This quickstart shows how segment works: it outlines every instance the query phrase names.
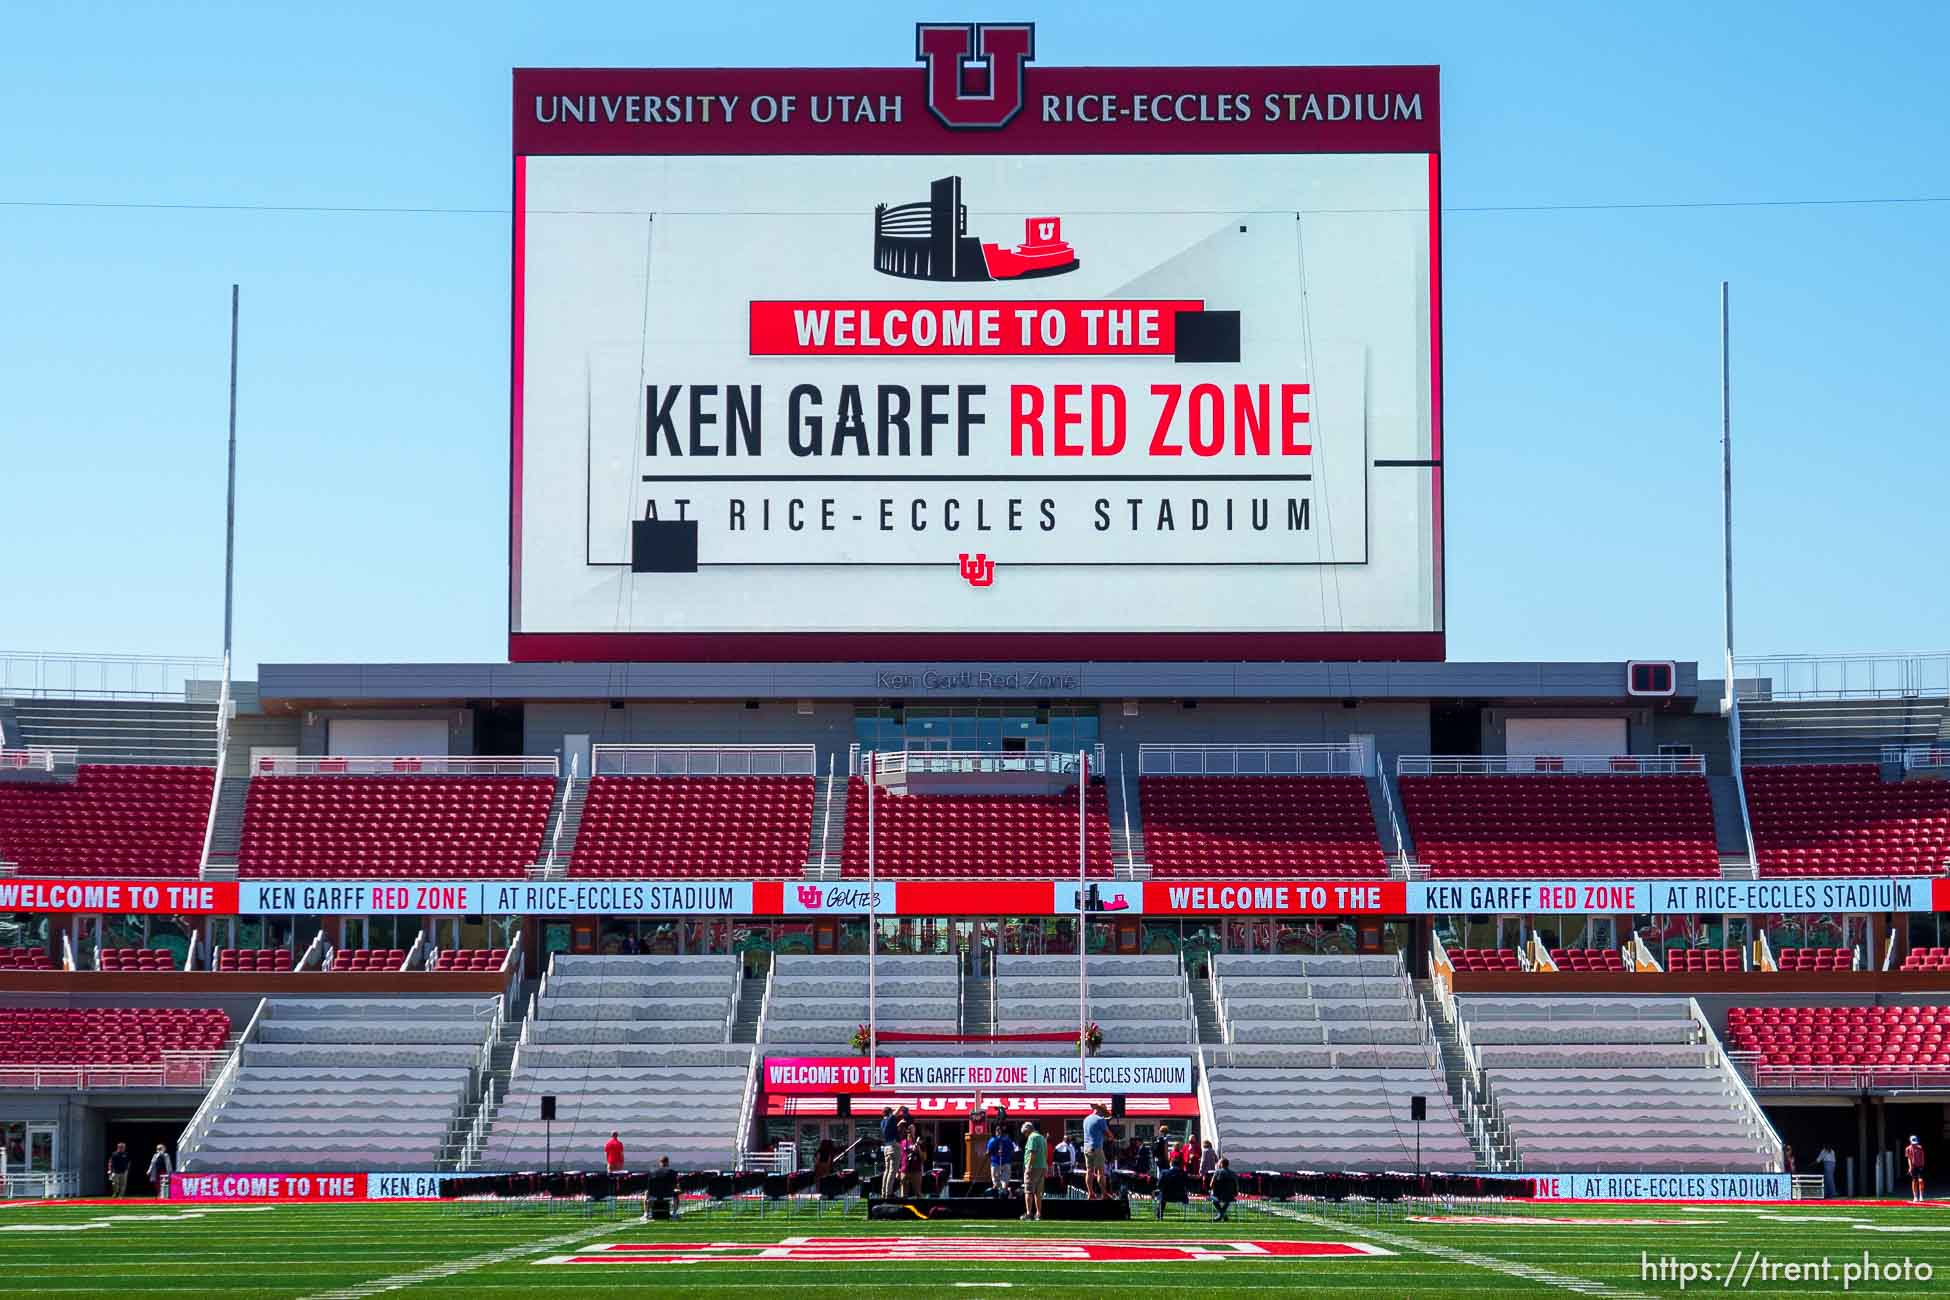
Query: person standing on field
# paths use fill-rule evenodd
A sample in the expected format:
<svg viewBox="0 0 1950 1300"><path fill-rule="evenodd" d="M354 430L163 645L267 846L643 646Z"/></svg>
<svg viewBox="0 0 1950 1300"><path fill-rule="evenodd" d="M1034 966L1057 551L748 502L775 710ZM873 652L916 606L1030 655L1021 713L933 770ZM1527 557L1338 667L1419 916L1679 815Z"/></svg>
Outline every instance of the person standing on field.
<svg viewBox="0 0 1950 1300"><path fill-rule="evenodd" d="M154 1188L156 1197L160 1199L165 1195L166 1181L172 1170L172 1161L165 1145L159 1143L153 1156L147 1167L147 1176Z"/></svg>
<svg viewBox="0 0 1950 1300"><path fill-rule="evenodd" d="M1083 1125L1083 1151L1089 1199L1107 1199L1110 1194L1106 1161L1107 1157L1106 1148L1109 1138L1108 1106L1097 1102Z"/></svg>
<svg viewBox="0 0 1950 1300"><path fill-rule="evenodd" d="M607 1172L613 1175L621 1173L624 1168L624 1146L620 1138L620 1132L613 1130L603 1147Z"/></svg>
<svg viewBox="0 0 1950 1300"><path fill-rule="evenodd" d="M112 1196L120 1198L126 1194L127 1185L131 1160L125 1143L118 1143L108 1160L107 1171Z"/></svg>
<svg viewBox="0 0 1950 1300"><path fill-rule="evenodd" d="M1912 1200L1919 1203L1925 1198L1924 1183L1925 1152L1917 1135L1911 1135L1908 1145L1904 1148L1904 1155L1912 1190Z"/></svg>
<svg viewBox="0 0 1950 1300"><path fill-rule="evenodd" d="M1043 1205L1043 1187L1049 1168L1049 1147L1045 1137L1030 1121L1023 1124L1024 1141L1023 1152L1025 1210L1023 1218L1030 1221L1040 1221Z"/></svg>

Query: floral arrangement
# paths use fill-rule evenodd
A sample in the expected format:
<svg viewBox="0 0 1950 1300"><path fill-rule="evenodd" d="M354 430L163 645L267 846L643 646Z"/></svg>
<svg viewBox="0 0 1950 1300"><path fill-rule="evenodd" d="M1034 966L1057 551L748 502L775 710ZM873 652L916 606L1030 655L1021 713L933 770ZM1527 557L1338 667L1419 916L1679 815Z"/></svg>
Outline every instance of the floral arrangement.
<svg viewBox="0 0 1950 1300"><path fill-rule="evenodd" d="M871 1044L871 1034L868 1025L863 1023L858 1026L851 1036L850 1043L855 1052L864 1055L868 1051Z"/></svg>
<svg viewBox="0 0 1950 1300"><path fill-rule="evenodd" d="M1085 1052L1093 1055L1101 1048L1103 1040L1103 1034L1099 1025L1095 1022L1091 1022L1080 1032L1080 1039Z"/></svg>

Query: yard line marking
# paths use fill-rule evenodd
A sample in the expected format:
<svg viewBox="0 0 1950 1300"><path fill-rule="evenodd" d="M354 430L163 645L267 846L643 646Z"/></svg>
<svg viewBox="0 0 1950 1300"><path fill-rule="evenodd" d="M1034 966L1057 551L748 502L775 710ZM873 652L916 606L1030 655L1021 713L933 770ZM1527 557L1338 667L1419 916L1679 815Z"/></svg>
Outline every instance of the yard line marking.
<svg viewBox="0 0 1950 1300"><path fill-rule="evenodd" d="M635 1225L632 1220L623 1220L541 1241L528 1243L370 1281L341 1289L320 1293L309 1300L363 1300L367 1297L449 1277L521 1258L535 1253L565 1249Z"/></svg>
<svg viewBox="0 0 1950 1300"><path fill-rule="evenodd" d="M1271 1204L1261 1206L1263 1212L1309 1224L1334 1227L1372 1239L1401 1251L1421 1253L1584 1295L1599 1297L1603 1300L1652 1300L1642 1293L1623 1290L1595 1280L1581 1278L1491 1256L1476 1253L1362 1226L1338 1224L1319 1216L1297 1212Z"/></svg>

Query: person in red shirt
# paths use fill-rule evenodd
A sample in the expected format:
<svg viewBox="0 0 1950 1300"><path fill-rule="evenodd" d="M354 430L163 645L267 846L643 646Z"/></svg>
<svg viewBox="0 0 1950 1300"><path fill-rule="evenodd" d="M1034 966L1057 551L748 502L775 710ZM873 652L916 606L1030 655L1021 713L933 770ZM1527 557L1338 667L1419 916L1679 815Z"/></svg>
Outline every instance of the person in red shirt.
<svg viewBox="0 0 1950 1300"><path fill-rule="evenodd" d="M1924 1181L1925 1153L1918 1137L1913 1134L1904 1150L1904 1154L1912 1187L1912 1201L1921 1202L1924 1198Z"/></svg>
<svg viewBox="0 0 1950 1300"><path fill-rule="evenodd" d="M608 1173L615 1174L622 1172L624 1167L624 1148L619 1132L613 1131L603 1148Z"/></svg>

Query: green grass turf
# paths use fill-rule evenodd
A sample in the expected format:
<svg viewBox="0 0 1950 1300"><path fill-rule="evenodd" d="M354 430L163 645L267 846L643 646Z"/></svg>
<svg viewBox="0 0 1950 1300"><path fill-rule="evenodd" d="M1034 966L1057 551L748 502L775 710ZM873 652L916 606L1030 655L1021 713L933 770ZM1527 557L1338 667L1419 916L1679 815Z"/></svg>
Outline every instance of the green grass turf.
<svg viewBox="0 0 1950 1300"><path fill-rule="evenodd" d="M0 1207L0 1294L70 1297L154 1295L299 1297L373 1285L371 1293L521 1297L536 1292L590 1297L627 1293L849 1298L901 1288L911 1293L1105 1296L1111 1287L1182 1293L1341 1296L1680 1295L1677 1275L1646 1276L1644 1258L1665 1255L1713 1269L1712 1278L1691 1281L1683 1293L1764 1296L1842 1294L1845 1263L1928 1265L1934 1277L1853 1283L1848 1294L1895 1296L1950 1294L1950 1206L1793 1206L1545 1205L1493 1209L1494 1224L1419 1222L1398 1212L1384 1217L1287 1207L1282 1214L1245 1212L1236 1223L1213 1224L1200 1217L1101 1225L1000 1222L870 1224L857 1213L746 1205L701 1211L670 1225L588 1213L580 1207L512 1208L469 1205L289 1205L184 1215L195 1207L133 1202L123 1205L20 1205ZM1154 1263L763 1262L544 1264L535 1261L607 1242L777 1242L786 1237L893 1236L904 1237L1365 1241L1397 1253L1370 1258ZM1826 1256L1833 1270L1826 1282L1768 1275L1782 1264L1818 1264ZM1632 1219L1679 1220L1677 1225L1633 1225Z"/></svg>

